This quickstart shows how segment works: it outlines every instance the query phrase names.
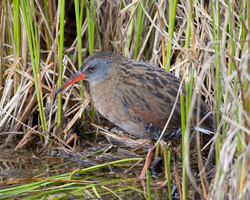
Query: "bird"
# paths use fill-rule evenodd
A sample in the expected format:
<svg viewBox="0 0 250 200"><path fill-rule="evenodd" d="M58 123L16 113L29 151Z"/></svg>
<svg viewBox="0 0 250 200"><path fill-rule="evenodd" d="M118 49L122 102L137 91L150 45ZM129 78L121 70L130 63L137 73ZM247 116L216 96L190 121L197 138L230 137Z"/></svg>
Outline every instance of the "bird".
<svg viewBox="0 0 250 200"><path fill-rule="evenodd" d="M180 137L181 129L181 108L180 99L177 94L179 90L185 95L185 88L181 84L181 80L169 72L162 68L145 62L131 59L106 51L100 51L92 54L84 60L79 71L70 78L56 90L56 95L67 87L81 80L86 80L89 84L91 97L95 109L105 118L128 133L138 138L148 138L154 141L158 140L168 119L173 108L174 108L171 118L165 131L162 139L168 140L174 137ZM206 116L209 110L205 102L201 99L199 109L196 105L193 110L192 121L192 127L195 127L196 123L205 117L203 121L200 125L201 130L206 130L213 133L213 119L212 115ZM198 110L201 118L196 120Z"/></svg>

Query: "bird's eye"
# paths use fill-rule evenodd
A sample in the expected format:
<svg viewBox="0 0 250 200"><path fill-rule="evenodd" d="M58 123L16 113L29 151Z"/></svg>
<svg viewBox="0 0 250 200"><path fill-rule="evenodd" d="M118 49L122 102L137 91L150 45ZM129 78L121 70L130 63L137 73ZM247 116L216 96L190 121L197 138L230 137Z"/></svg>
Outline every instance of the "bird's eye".
<svg viewBox="0 0 250 200"><path fill-rule="evenodd" d="M95 67L96 66L92 65L89 67L90 71L94 71L95 69Z"/></svg>

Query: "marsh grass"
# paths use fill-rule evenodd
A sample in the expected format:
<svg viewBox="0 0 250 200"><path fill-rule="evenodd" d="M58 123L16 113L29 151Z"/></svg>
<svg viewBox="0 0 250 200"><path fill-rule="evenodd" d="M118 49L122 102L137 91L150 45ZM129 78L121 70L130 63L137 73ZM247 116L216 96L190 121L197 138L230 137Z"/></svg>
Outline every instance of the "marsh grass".
<svg viewBox="0 0 250 200"><path fill-rule="evenodd" d="M250 130L250 75L250 5L249 1L204 1L204 5L199 1L159 1L156 5L156 1L101 1L97 0L68 2L62 1L57 5L52 1L39 1L17 0L11 1L5 0L0 3L0 109L0 149L13 148L28 148L39 140L40 148L62 149L67 152L75 152L81 157L79 138L72 133L79 129L76 124L82 123L81 127L85 127L84 132L93 129L99 130L97 123L102 128L106 122L96 114L91 105L90 96L86 85L81 83L79 88L77 84L55 97L54 94L56 88L79 68L86 55L98 50L111 51L121 55L152 63L168 70L181 79L186 86L186 100L181 93L182 102L182 125L183 129L182 150L182 169L175 163L170 162L170 147L168 153L168 177L173 170L176 174L175 179L167 182L170 196L170 187L177 186L179 197L183 199L190 198L190 188L194 187L198 192L200 198L213 199L249 199L250 171L250 142L249 138ZM196 144L198 160L196 164L199 173L195 176L190 167L192 163L189 153L189 137L190 115L196 98L203 98L210 109L215 120L214 129L215 135L211 142L215 153L215 165L208 158L203 162L201 146L198 132ZM49 189L53 189L54 181L45 181L34 180L23 187L14 185L0 191L0 193L11 196L23 194L31 199L39 196L38 185L47 184ZM117 198L123 198L117 194L117 188L108 188L104 180L98 185L93 184L80 191L83 195L101 198L104 190ZM119 140L124 138L103 130L101 134ZM75 187L76 183L72 181L70 185L66 183L58 187L65 189ZM131 138L126 141L134 145L147 143ZM205 170L208 165L212 165L212 173ZM136 187L131 189L140 193L143 191ZM69 14L70 6L74 3L72 7L74 14ZM76 54L76 59L70 59L72 52ZM147 198L151 198L149 186ZM65 180L68 174L58 176L63 176ZM49 194L41 193L40 197ZM60 189L53 192L60 193ZM91 121L93 125L89 126Z"/></svg>

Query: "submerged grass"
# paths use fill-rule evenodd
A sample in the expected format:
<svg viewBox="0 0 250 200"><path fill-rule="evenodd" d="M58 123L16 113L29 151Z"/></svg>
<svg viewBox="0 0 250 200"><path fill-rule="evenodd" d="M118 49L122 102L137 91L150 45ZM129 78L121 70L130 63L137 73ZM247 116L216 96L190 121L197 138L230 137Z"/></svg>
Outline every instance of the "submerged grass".
<svg viewBox="0 0 250 200"><path fill-rule="evenodd" d="M105 196L114 196L120 198L124 196L119 194L121 197L118 196L117 192L122 193L120 192L131 190L131 187L125 187L127 186L122 187L122 184L128 182L129 185L135 180L134 178L122 179L115 179L107 181L103 180L98 182L93 181L75 180L68 180L68 173L63 176L54 176L48 179L44 178L42 179L36 178L32 179L33 182L27 184L23 183L23 185L9 188L1 190L1 194L0 199L4 199L16 196L26 200L38 198L44 199L50 198L54 199L57 197L62 197L61 194L67 198L71 198L73 196L76 198L89 198L93 197L100 198L105 198ZM121 183L121 188L113 190L109 189L110 185L120 183ZM139 186L136 186L135 188L135 189Z"/></svg>
<svg viewBox="0 0 250 200"><path fill-rule="evenodd" d="M167 160L168 191L164 194L171 200L173 193L173 188L178 187L178 197L185 199L190 198L191 184L199 192L200 198L211 199L250 199L250 193L248 187L250 183L248 176L250 172L249 156L250 152L250 116L250 81L249 77L250 71L250 3L246 0L240 2L226 1L198 1L162 1L158 4L154 1L101 1L97 0L85 1L74 0L65 7L65 1L59 1L58 5L51 1L11 1L5 0L0 5L1 26L0 43L0 118L0 149L28 147L38 141L42 148L79 152L81 140L74 133L79 132L78 124L83 123L85 130L91 130L89 122L98 121L104 126L105 122L92 111L88 91L84 84L80 84L80 96L76 86L55 98L54 89L61 85L63 79L72 75L81 64L84 52L91 54L96 50L106 50L161 66L186 82L186 100L181 93L182 105L182 136L181 165L179 165L175 153L170 147L166 152ZM93 179L90 183L83 183L84 179L67 180L69 173L41 180L33 179L31 183L0 189L1 198L22 195L27 199L42 198L51 194L59 193L63 196L80 195L84 198L102 198L105 194L122 200L125 196L120 194L132 190L143 196L141 188L124 186L120 188L108 185L120 180ZM195 176L191 171L189 140L190 113L193 109L192 102L196 96L205 100L215 119L215 135L213 139L215 151L215 165L208 159L203 160L200 139L201 135L197 133L196 147L198 160L196 164L199 175ZM153 198L152 176L146 176L149 183L147 199ZM69 58L68 49L77 51L77 63ZM101 167L110 167L106 164L78 170L81 172L94 170ZM98 143L91 137L85 141L98 145ZM175 174L174 180L170 179L172 170ZM133 139L133 145L142 142ZM83 111L87 114L81 119ZM171 163L170 152L174 163ZM122 162L129 162L124 158Z"/></svg>
<svg viewBox="0 0 250 200"><path fill-rule="evenodd" d="M37 177L31 178L24 178L14 181L8 181L4 184L8 187L0 190L0 199L5 199L11 197L22 197L22 199L49 198L49 195L52 194L56 196L64 194L69 198L71 195L75 195L77 197L89 197L94 196L100 198L104 198L103 196L112 195L117 196L117 192L123 197L122 191L126 191L135 190L143 195L143 193L138 187L140 186L139 181L136 181L136 178L126 177L118 178L120 177L113 177L102 172L101 173L101 168L109 166L111 168L128 168L134 163L143 160L140 158L132 158L126 159L118 160L104 164L97 165L80 170L76 170L75 172L71 173L62 174L54 176L50 176L49 178L44 177L44 178ZM92 188L93 192L87 192L87 190ZM9 187L11 184L15 184L15 186ZM126 163L130 163L130 165L126 165ZM119 186L117 189L117 184ZM57 168L56 166L53 168Z"/></svg>

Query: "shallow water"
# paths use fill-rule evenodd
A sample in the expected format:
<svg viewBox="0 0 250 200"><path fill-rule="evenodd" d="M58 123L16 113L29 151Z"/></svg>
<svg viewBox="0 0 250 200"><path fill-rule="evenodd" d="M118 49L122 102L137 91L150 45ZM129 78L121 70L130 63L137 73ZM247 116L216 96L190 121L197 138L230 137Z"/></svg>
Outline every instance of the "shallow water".
<svg viewBox="0 0 250 200"><path fill-rule="evenodd" d="M20 150L16 151L11 149L0 150L0 189L4 189L9 188L13 189L21 185L27 188L31 187L25 184L35 183L39 183L36 190L33 189L11 196L20 198L29 197L38 193L38 189L42 192L45 188L52 192L49 194L42 193L40 197L53 198L50 195L66 195L67 199L89 198L98 199L117 199L118 197L122 199L145 199L140 181L137 177L139 177L144 161L137 163L134 161L121 163L116 165L110 165L97 169L88 171L83 174L77 172L71 179L80 182L69 185L62 180L69 179L69 174L78 169L84 169L113 161L131 158L144 158L146 155L146 149L141 149L134 151L129 147L114 145L107 143L96 143L78 150L77 153L68 151L67 154L64 149L54 151L50 149L29 150ZM161 170L161 163L158 163L158 168L149 170L153 174L151 186L152 199L167 199L167 187L161 188L156 183L164 180L164 176ZM59 177L63 177L61 182L54 182L52 184L50 179L56 179ZM64 189L68 192L53 190L55 185ZM84 188L79 194L73 187L79 186ZM40 178L45 178L40 184ZM0 199L5 196L0 195ZM82 183L88 181L88 184ZM47 181L49 183L43 183Z"/></svg>

